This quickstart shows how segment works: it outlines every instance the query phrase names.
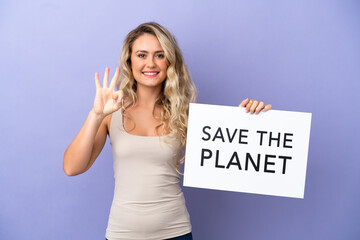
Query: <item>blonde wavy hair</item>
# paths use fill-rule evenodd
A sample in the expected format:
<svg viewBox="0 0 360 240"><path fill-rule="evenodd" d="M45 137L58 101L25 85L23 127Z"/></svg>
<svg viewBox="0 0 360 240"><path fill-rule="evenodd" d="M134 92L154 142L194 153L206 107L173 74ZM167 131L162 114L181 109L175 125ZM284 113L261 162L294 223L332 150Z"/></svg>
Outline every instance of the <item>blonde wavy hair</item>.
<svg viewBox="0 0 360 240"><path fill-rule="evenodd" d="M177 162L176 169L179 173L179 167L184 161L184 152L186 145L187 130L189 107L189 102L195 102L196 98L196 89L185 64L183 56L173 35L165 28L159 24L154 22L149 22L140 25L129 33L126 37L123 44L120 61L120 66L121 72L118 83L118 89L122 89L126 98L124 105L121 111L126 117L126 109L136 104L137 100L137 86L131 69L131 59L132 47L136 39L144 34L151 34L158 38L160 44L164 51L167 65L167 76L162 86L162 90L156 101L153 111L154 115L155 105L161 106L160 119L160 124L157 128L163 127L163 129L167 129L177 137L180 141L182 153L182 157ZM160 134L164 136L164 131Z"/></svg>

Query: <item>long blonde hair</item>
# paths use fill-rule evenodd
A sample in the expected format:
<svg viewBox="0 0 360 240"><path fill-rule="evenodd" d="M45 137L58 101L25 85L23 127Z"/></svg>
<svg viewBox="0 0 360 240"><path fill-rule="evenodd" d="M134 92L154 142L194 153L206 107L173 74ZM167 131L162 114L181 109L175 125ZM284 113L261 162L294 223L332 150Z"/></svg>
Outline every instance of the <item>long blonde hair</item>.
<svg viewBox="0 0 360 240"><path fill-rule="evenodd" d="M184 161L184 152L186 145L187 130L189 107L189 102L195 102L196 98L196 89L188 70L184 62L183 56L173 35L165 28L159 24L154 22L148 22L140 25L129 33L126 37L123 44L120 61L121 74L118 83L118 89L122 89L127 99L122 109L123 115L127 108L137 103L137 97L136 93L137 87L131 68L131 60L132 46L137 38L144 34L152 34L158 39L165 53L165 57L167 65L167 75L166 79L163 83L162 90L155 104L154 109L156 105L161 106L160 119L161 124L157 127L165 127L179 139L183 153L182 158L177 161L176 168L179 172L179 167Z"/></svg>

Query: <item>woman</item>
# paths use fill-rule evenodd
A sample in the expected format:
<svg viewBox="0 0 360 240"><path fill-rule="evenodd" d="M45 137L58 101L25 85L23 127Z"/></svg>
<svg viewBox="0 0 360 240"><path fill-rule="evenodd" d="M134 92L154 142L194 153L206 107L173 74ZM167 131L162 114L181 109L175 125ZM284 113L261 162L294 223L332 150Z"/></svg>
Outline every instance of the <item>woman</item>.
<svg viewBox="0 0 360 240"><path fill-rule="evenodd" d="M128 34L123 44L120 67L116 71L109 85L109 68L106 69L102 88L99 79L99 74L95 73L96 94L93 108L90 112L86 121L78 134L66 150L64 156L63 167L66 174L71 176L81 174L90 168L101 151L109 134L113 153L115 180L114 198L112 203L106 235L108 240L129 239L192 239L190 219L185 205L185 201L179 183L179 166L184 161L183 152L186 142L187 123L189 103L195 101L196 91L185 64L180 50L174 38L167 29L154 22L142 24ZM238 106L245 107L251 113L257 113L271 109L271 104L266 106L262 103L246 99ZM118 87L118 91L114 90L120 76Z"/></svg>

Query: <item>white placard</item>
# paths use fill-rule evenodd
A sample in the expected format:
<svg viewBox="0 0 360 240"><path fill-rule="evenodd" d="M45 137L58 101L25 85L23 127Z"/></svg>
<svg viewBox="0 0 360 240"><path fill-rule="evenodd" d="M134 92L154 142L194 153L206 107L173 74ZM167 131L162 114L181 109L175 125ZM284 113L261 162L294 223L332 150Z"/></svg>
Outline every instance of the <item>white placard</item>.
<svg viewBox="0 0 360 240"><path fill-rule="evenodd" d="M244 108L201 104L190 104L183 186L252 193L299 198L304 198L305 181L311 121L311 113L271 110L265 113L255 114L246 113Z"/></svg>

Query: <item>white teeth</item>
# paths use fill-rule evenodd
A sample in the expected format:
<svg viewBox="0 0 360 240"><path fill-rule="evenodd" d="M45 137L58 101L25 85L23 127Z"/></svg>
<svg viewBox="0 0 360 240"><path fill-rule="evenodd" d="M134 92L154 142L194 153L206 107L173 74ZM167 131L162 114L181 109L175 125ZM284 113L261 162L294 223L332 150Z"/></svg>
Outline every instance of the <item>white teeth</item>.
<svg viewBox="0 0 360 240"><path fill-rule="evenodd" d="M144 72L144 75L152 75L150 76L155 75L158 73L156 72L150 72L152 73L148 72Z"/></svg>

